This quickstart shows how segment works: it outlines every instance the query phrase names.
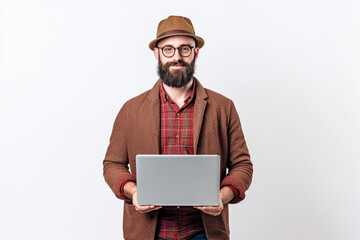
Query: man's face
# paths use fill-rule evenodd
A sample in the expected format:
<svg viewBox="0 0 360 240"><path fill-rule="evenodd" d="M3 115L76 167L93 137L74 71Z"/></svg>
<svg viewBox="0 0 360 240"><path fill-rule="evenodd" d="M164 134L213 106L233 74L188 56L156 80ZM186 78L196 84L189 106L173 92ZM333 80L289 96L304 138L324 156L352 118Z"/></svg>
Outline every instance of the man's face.
<svg viewBox="0 0 360 240"><path fill-rule="evenodd" d="M195 48L195 41L193 38L185 36L176 36L164 39L158 42L157 46L154 50L155 57L158 61L158 76L162 79L163 83L171 87L179 88L185 86L191 80L194 73L195 65L195 60L197 59L198 55L199 48ZM185 46L184 50L190 47L190 55L186 54L186 51L182 51L182 57L177 48ZM173 56L167 54L169 47L175 48L175 52ZM166 55L171 57L164 56L163 51ZM162 47L165 47L162 51Z"/></svg>

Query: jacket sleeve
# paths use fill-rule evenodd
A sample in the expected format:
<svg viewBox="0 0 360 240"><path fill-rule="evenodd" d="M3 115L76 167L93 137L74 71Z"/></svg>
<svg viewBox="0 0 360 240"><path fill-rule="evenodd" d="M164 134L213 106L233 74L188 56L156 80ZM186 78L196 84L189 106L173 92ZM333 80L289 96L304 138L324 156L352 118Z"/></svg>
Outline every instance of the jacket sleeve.
<svg viewBox="0 0 360 240"><path fill-rule="evenodd" d="M250 157L249 153L241 126L240 120L234 105L232 101L231 101L229 113L228 128L228 159L227 161L228 173L226 177L222 179L221 183L221 187L228 185L230 185L239 190L239 195L234 198L230 203L237 203L241 201L245 198L245 193L251 184L253 171L253 166Z"/></svg>
<svg viewBox="0 0 360 240"><path fill-rule="evenodd" d="M126 103L121 109L115 120L115 121L110 139L110 141L105 157L103 161L103 173L105 180L116 196L117 197L123 200L128 200L121 191L121 188L124 182L129 181L136 182L136 177L129 172L129 162L127 150L127 116Z"/></svg>

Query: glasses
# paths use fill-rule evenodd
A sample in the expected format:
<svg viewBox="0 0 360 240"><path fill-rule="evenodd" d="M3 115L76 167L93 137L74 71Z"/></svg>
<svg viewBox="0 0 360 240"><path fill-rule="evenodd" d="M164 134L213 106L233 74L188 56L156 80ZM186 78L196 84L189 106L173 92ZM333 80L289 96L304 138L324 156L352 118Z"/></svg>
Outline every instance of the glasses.
<svg viewBox="0 0 360 240"><path fill-rule="evenodd" d="M168 58L170 58L174 56L177 49L180 55L180 56L184 57L188 57L191 55L193 47L185 45L181 46L177 48L176 48L170 45L167 45L163 47L158 47L158 49L161 49L164 56Z"/></svg>

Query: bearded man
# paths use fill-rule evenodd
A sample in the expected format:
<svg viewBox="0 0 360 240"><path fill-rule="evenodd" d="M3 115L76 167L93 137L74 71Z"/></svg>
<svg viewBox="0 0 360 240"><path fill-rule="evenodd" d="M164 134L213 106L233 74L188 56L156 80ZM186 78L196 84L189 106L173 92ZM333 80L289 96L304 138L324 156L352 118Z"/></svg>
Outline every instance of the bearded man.
<svg viewBox="0 0 360 240"><path fill-rule="evenodd" d="M126 102L121 109L115 121L110 141L103 164L104 176L107 183L118 198L124 200L123 233L124 238L130 240L149 239L229 239L229 221L228 204L241 202L245 197L245 193L251 184L253 169L248 150L241 127L240 121L233 102L229 99L211 90L204 88L194 76L195 62L199 55L199 51L204 45L204 40L195 34L194 28L189 18L178 16L170 16L159 23L156 39L150 42L149 46L158 62L158 74L160 78L151 89ZM139 205L137 199L136 174L135 158L136 154L216 154L220 156L221 179L219 188L220 200L219 206L189 207L176 207L145 205Z"/></svg>

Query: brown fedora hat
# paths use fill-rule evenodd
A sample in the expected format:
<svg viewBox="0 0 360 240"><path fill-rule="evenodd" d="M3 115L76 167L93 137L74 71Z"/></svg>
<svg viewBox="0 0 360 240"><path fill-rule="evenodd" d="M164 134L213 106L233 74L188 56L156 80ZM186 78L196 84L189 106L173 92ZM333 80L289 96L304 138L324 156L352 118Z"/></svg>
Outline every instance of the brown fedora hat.
<svg viewBox="0 0 360 240"><path fill-rule="evenodd" d="M155 47L158 41L168 37L175 36L188 36L192 37L196 40L197 44L197 48L198 46L200 48L204 46L205 42L201 37L195 35L195 31L191 21L189 18L180 16L169 16L168 18L161 20L158 26L157 31L156 39L150 42L149 47L152 51Z"/></svg>

